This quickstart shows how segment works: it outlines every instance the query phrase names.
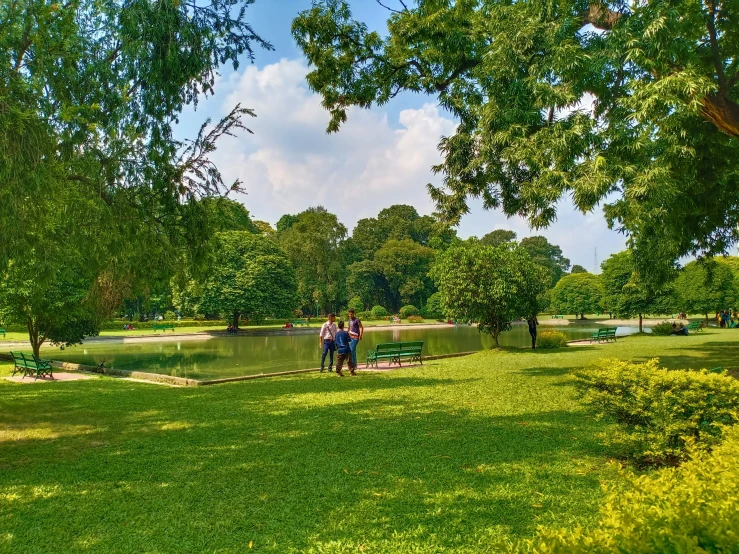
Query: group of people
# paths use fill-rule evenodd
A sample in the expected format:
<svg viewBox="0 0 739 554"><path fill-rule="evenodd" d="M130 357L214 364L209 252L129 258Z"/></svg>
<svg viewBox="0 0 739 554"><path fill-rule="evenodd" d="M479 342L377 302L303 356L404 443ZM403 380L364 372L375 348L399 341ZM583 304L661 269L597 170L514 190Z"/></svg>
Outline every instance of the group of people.
<svg viewBox="0 0 739 554"><path fill-rule="evenodd" d="M720 328L736 328L739 324L739 314L735 311L730 312L728 309L718 312L717 317L717 322Z"/></svg>
<svg viewBox="0 0 739 554"><path fill-rule="evenodd" d="M337 352L336 373L339 377L344 377L343 368L345 361L352 376L356 375L357 360L356 353L358 343L363 337L364 330L362 322L355 315L355 310L349 309L348 331L346 330L344 320L335 323L336 317L335 313L330 313L326 322L320 327L319 342L322 352L320 371L325 371L325 361L328 354L329 360L328 371L332 373L334 362L334 352Z"/></svg>

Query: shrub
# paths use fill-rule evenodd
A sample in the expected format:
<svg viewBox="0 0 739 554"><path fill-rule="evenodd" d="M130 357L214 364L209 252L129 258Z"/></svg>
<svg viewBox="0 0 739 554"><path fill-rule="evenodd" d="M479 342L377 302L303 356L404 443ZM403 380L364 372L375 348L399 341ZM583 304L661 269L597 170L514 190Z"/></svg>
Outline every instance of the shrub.
<svg viewBox="0 0 739 554"><path fill-rule="evenodd" d="M170 310L171 311L166 311L164 315L164 319L168 321L173 321L177 319L177 314L176 316L175 312Z"/></svg>
<svg viewBox="0 0 739 554"><path fill-rule="evenodd" d="M425 319L421 316L416 315L412 315L407 318L407 319L409 323L423 323Z"/></svg>
<svg viewBox="0 0 739 554"><path fill-rule="evenodd" d="M438 292L436 292L428 298L426 305L422 311L422 315L428 318L441 318L443 315L443 311L441 305L441 294Z"/></svg>
<svg viewBox="0 0 739 554"><path fill-rule="evenodd" d="M361 298L359 297L352 297L348 302L347 308L350 309L354 309L356 313L357 312L364 310L364 303L363 303Z"/></svg>
<svg viewBox="0 0 739 554"><path fill-rule="evenodd" d="M402 306L399 312L401 318L407 319L410 315L411 316L419 315L419 310L415 306L411 305Z"/></svg>
<svg viewBox="0 0 739 554"><path fill-rule="evenodd" d="M652 327L652 334L658 336L664 336L669 335L673 332L672 322L664 321Z"/></svg>
<svg viewBox="0 0 739 554"><path fill-rule="evenodd" d="M736 494L736 484L739 480L739 425L726 430L726 440L711 453L697 452L695 458L678 468L666 468L644 475L626 474L626 485L609 485L607 498L600 511L600 520L589 532L579 528L569 530L539 529L536 538L515 550L543 554L602 554L616 552L640 553L669 552L697 553L702 552L739 552L739 501Z"/></svg>
<svg viewBox="0 0 739 554"><path fill-rule="evenodd" d="M537 335L537 342L536 344L537 348L546 349L552 349L566 347L568 346L568 339L561 331L545 331Z"/></svg>
<svg viewBox="0 0 739 554"><path fill-rule="evenodd" d="M599 416L613 418L620 426L608 436L609 442L622 447L626 456L639 464L676 464L689 456L688 446L711 447L721 439L722 425L736 423L739 419L737 412L739 405L739 382L728 376L701 371L661 370L656 359L643 364L637 364L616 360L604 360L595 368L575 373L576 386L585 404Z"/></svg>
<svg viewBox="0 0 739 554"><path fill-rule="evenodd" d="M380 319L389 315L388 311L382 306L378 305L375 305L371 310L371 316L377 319Z"/></svg>

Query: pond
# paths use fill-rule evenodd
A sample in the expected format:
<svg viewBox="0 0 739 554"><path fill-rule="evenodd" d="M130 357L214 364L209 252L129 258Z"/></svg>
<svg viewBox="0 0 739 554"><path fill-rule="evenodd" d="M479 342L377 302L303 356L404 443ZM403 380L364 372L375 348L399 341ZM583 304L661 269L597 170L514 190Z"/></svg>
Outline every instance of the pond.
<svg viewBox="0 0 739 554"><path fill-rule="evenodd" d="M179 340L175 337L166 340L138 342L91 342L46 354L53 359L91 365L97 365L105 361L105 366L123 370L142 371L203 380L313 368L320 365L317 327L312 333L296 332L281 334L268 333L239 336L221 336L201 340L193 339ZM368 330L358 348L358 359L361 369L367 351L382 342L424 340L424 355L428 356L489 349L493 347L493 337L479 333L475 327L462 326L416 327ZM526 346L531 344L526 325L514 325L512 330L501 335L500 341L503 346ZM571 325L554 327L541 326L539 332L550 329L561 331L571 340L589 337L598 327L587 325ZM619 327L617 335L622 336L638 331L636 327Z"/></svg>

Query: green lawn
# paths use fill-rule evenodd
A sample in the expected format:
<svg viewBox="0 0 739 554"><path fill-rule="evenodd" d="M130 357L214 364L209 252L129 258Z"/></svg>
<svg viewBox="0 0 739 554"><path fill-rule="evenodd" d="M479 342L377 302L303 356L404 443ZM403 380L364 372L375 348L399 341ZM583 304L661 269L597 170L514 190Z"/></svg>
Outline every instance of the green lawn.
<svg viewBox="0 0 739 554"><path fill-rule="evenodd" d="M602 495L599 483L617 476L608 465L609 453L595 436L608 427L587 417L573 397L568 372L603 356L639 360L659 355L668 367L739 367L739 331L709 331L689 337L632 337L611 345L569 348L558 352L507 350L433 362L419 368L340 379L332 374L311 374L192 389L179 389L102 377L88 381L23 385L0 380L0 552L244 552L252 543L254 552L375 553L495 552L496 539L531 536L537 526L591 525ZM0 374L8 374L8 364L0 365Z"/></svg>

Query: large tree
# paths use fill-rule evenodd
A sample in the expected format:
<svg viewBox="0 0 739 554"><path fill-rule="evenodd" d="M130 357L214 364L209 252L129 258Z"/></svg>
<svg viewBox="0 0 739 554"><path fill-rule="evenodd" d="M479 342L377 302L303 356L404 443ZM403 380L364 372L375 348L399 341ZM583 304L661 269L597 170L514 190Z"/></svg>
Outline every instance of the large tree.
<svg viewBox="0 0 739 554"><path fill-rule="evenodd" d="M632 253L627 250L611 256L601 264L601 281L603 288L603 293L601 305L604 309L614 313L619 317L628 317L639 316L639 332L643 331L643 316L647 314L660 314L670 312L676 308L677 303L674 290L671 284L665 285L659 289L654 288L640 278L634 266Z"/></svg>
<svg viewBox="0 0 739 554"><path fill-rule="evenodd" d="M337 216L318 205L292 217L292 222L287 226L280 224L282 231L278 231L278 241L287 254L296 271L300 308L309 313L317 306L324 310L337 311L346 300L345 271L345 262L341 255L341 247L346 238L347 228L339 222ZM283 217L280 221L284 223L289 218Z"/></svg>
<svg viewBox="0 0 739 554"><path fill-rule="evenodd" d="M544 268L534 263L526 251L518 246L506 244L495 247L481 244L477 240L452 248L441 254L431 271L431 275L439 289L441 297L441 308L444 314L460 321L477 323L479 331L491 334L498 347L500 333L510 329L512 321L519 317L529 317L537 314L539 310L537 297L548 287L549 276Z"/></svg>
<svg viewBox="0 0 739 554"><path fill-rule="evenodd" d="M686 1L627 3L616 0L532 0L503 3L493 0L450 1L428 0L378 2L377 9L388 9L388 34L384 37L353 18L347 0L320 0L293 21L293 34L313 69L306 79L331 115L328 131L338 131L352 105L367 108L385 103L405 90L434 96L460 122L452 136L443 137L439 145L445 161L434 169L445 177L443 188L428 187L441 212L452 222L467 211L469 198L480 198L486 208L501 208L507 215L524 215L535 227L546 226L556 218L558 200L570 196L578 208L587 212L606 199L606 215L611 225L627 233L643 275L654 280L668 279L675 260L686 253L720 253L739 238L739 7L736 0L690 2Z"/></svg>
<svg viewBox="0 0 739 554"><path fill-rule="evenodd" d="M580 273L563 276L551 292L551 308L558 313L579 315L583 320L586 313L593 313L600 310L603 293L601 276L588 273Z"/></svg>
<svg viewBox="0 0 739 554"><path fill-rule="evenodd" d="M374 255L374 265L384 278L389 294L390 306L385 306L397 312L402 305L412 304L416 306L423 306L428 298L434 291L433 283L428 276L435 254L433 250L410 239L398 240L388 240Z"/></svg>
<svg viewBox="0 0 739 554"><path fill-rule="evenodd" d="M721 310L735 308L739 299L739 291L737 287L736 276L728 263L706 263L694 261L685 266L675 281L675 288L681 309L689 313L697 313L704 314L707 320L709 315L716 313Z"/></svg>
<svg viewBox="0 0 739 554"><path fill-rule="evenodd" d="M552 244L544 236L534 236L521 239L520 246L528 252L534 262L547 268L551 276L551 286L554 286L570 268L570 260L565 258L560 247Z"/></svg>
<svg viewBox="0 0 739 554"><path fill-rule="evenodd" d="M152 279L166 283L167 272L202 259L210 230L208 207L199 200L237 189L240 183L226 184L210 157L219 138L245 128L240 119L254 113L238 106L213 127L207 121L194 139L176 140L172 128L185 108L212 92L218 67L229 61L236 67L240 54L251 54L254 43L267 46L246 23L245 8L254 0L214 0L210 2L85 0L62 3L40 0L0 2L0 229L0 272L29 268L25 276L34 279L32 293L34 310L49 309L33 316L42 326L28 332L54 340L58 292L74 283L74 297L90 310L77 319L95 323L105 308L118 305L127 287L140 288Z"/></svg>
<svg viewBox="0 0 739 554"><path fill-rule="evenodd" d="M211 268L201 288L202 292L201 306L205 312L228 314L233 318L233 326L238 327L240 316L261 318L268 316L283 316L291 313L297 304L295 272L285 253L269 238L243 231L219 233L216 237L217 246L214 250Z"/></svg>
<svg viewBox="0 0 739 554"><path fill-rule="evenodd" d="M501 229L498 229L486 234L479 240L483 244L493 246L497 246L508 242L512 242L516 240L517 234L513 231Z"/></svg>

